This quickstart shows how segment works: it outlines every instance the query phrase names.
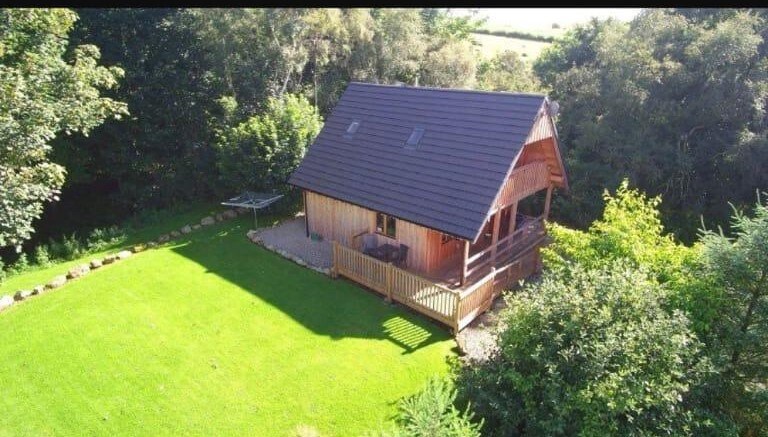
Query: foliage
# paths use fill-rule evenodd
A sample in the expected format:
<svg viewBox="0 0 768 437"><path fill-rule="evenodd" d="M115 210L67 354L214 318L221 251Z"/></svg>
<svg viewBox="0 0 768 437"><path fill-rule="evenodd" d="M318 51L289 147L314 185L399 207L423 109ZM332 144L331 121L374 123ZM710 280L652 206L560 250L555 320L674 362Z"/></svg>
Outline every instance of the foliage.
<svg viewBox="0 0 768 437"><path fill-rule="evenodd" d="M450 383L444 379L432 378L420 392L409 397L401 399L398 405L398 413L397 417L398 429L381 434L387 436L430 437L434 436L449 437L479 437L482 421L478 424L472 423L474 414L470 411L469 406L462 412L454 406L457 393Z"/></svg>
<svg viewBox="0 0 768 437"><path fill-rule="evenodd" d="M54 259L69 260L75 259L85 252L85 246L78 238L75 233L62 236L61 241L54 240L50 240L49 245L49 251Z"/></svg>
<svg viewBox="0 0 768 437"><path fill-rule="evenodd" d="M47 266L51 264L51 258L50 254L46 245L40 245L35 248L33 254L33 261L35 265L40 266Z"/></svg>
<svg viewBox="0 0 768 437"><path fill-rule="evenodd" d="M22 253L14 263L9 267L8 272L12 275L18 274L28 269L30 265L26 254Z"/></svg>
<svg viewBox="0 0 768 437"><path fill-rule="evenodd" d="M437 87L451 87L466 88L475 82L476 61L477 57L476 50L469 41L457 41L447 43L438 49L429 51L426 55L419 78L419 84Z"/></svg>
<svg viewBox="0 0 768 437"><path fill-rule="evenodd" d="M768 163L767 126L763 107L767 88L763 12L741 11L710 16L710 24L703 24L691 14L684 15L674 10L645 10L630 23L596 20L570 31L544 52L533 66L539 77L562 107L558 127L573 195L553 208L555 214L569 224L584 227L601 211L600 193L606 187L616 186L623 177L652 195L663 194L665 199L662 212L665 223L685 241L694 241L696 225L701 213L723 224L726 219L720 206L730 199L742 204L749 201L755 188L768 186L768 179L761 169Z"/></svg>
<svg viewBox="0 0 768 437"><path fill-rule="evenodd" d="M475 33L484 34L529 40L533 41L548 42L550 43L555 41L555 37L551 36L541 35L528 32L519 31L492 30L479 28L472 31ZM559 28L559 24L556 28L556 23L552 25L552 29Z"/></svg>
<svg viewBox="0 0 768 437"><path fill-rule="evenodd" d="M469 39L472 33L476 33L481 31L480 27L485 24L488 18L476 18L477 11L470 12L470 15L460 16L453 16L446 10L439 8L423 8L421 14L426 32L437 37L448 39L465 40Z"/></svg>
<svg viewBox="0 0 768 437"><path fill-rule="evenodd" d="M222 132L216 143L218 158L217 162L223 184L229 192L239 192L245 189L257 191L269 191L284 188L288 178L301 161L307 148L321 129L322 121L318 112L304 97L287 94L280 99L270 98L264 112Z"/></svg>
<svg viewBox="0 0 768 437"><path fill-rule="evenodd" d="M74 209L74 216L93 207L96 200L80 194L96 192L106 204L101 210L103 218L101 223L89 223L88 228L118 222L137 209L166 206L211 194L209 182L215 171L212 149L208 146L212 137L207 125L212 105L209 95L221 96L217 83L209 72L214 60L204 52L192 29L182 23L179 10L166 8L86 8L77 10L81 18L73 33L73 42L99 45L105 62L121 65L125 72L122 86L111 93L115 99L127 102L133 115L119 123L109 121L87 138L71 139L57 143L54 153L70 172L70 181L64 188L58 216Z"/></svg>
<svg viewBox="0 0 768 437"><path fill-rule="evenodd" d="M702 272L720 293L713 309L717 312L708 346L709 352L719 371L718 376L710 381L709 393L716 409L733 418L740 425L742 435L757 435L768 426L768 385L768 348L768 251L768 203L763 203L758 199L751 217L735 210L732 220L735 237L730 238L711 230L704 230L701 239L703 249Z"/></svg>
<svg viewBox="0 0 768 437"><path fill-rule="evenodd" d="M64 181L65 169L49 160L50 142L59 134L88 133L109 117L128 113L124 104L99 95L100 91L114 87L124 71L116 67L107 68L97 64L100 56L97 47L83 44L69 49L67 37L77 17L72 11L65 9L5 9L0 10L0 87L4 91L0 109L0 141L4 146L0 151L0 220L0 247L10 245L17 246L33 232L32 221L41 215L44 202L58 199L57 195Z"/></svg>
<svg viewBox="0 0 768 437"><path fill-rule="evenodd" d="M477 72L477 84L479 89L494 91L523 92L539 92L543 91L541 85L529 67L520 57L516 52L508 50L496 54L491 60L485 60L479 64Z"/></svg>
<svg viewBox="0 0 768 437"><path fill-rule="evenodd" d="M700 355L701 344L691 330L687 319L680 311L666 312L667 291L650 276L626 262L616 261L591 270L577 264L547 273L538 285L527 285L521 293L507 295L508 309L502 316L504 326L498 335L498 352L487 362L466 367L460 371L458 382L464 399L471 399L479 416L484 418L493 435L625 435L692 434L696 426L696 411L688 402L689 390L707 374L708 364Z"/></svg>
<svg viewBox="0 0 768 437"><path fill-rule="evenodd" d="M630 188L628 180L624 179L613 196L606 190L603 195L605 205L602 217L594 222L586 232L571 229L553 224L551 232L554 237L554 243L544 250L545 261L550 267L570 262L575 262L588 267L596 267L621 259L629 260L634 266L646 268L662 283L683 279L678 276L685 270L684 266L692 264L695 254L695 250L677 243L671 235L664 232L659 210L662 199L658 196L649 198L637 189Z"/></svg>

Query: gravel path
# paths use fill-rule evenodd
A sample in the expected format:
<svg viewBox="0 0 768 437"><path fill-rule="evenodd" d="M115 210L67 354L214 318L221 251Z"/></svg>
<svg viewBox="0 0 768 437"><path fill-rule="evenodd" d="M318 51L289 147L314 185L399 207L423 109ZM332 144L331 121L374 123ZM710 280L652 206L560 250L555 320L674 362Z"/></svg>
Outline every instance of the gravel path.
<svg viewBox="0 0 768 437"><path fill-rule="evenodd" d="M263 241L265 245L269 245L287 252L303 260L309 265L322 268L330 268L332 264L332 244L328 241L314 241L307 237L304 217L297 217L297 218L285 221L277 226L269 228L264 228L259 230L259 236Z"/></svg>
<svg viewBox="0 0 768 437"><path fill-rule="evenodd" d="M483 361L488 358L495 348L495 333L499 326L499 314L506 306L504 299L500 297L495 300L492 307L486 312L474 320L466 327L462 330L456 338L458 345L465 355L461 358L470 361Z"/></svg>

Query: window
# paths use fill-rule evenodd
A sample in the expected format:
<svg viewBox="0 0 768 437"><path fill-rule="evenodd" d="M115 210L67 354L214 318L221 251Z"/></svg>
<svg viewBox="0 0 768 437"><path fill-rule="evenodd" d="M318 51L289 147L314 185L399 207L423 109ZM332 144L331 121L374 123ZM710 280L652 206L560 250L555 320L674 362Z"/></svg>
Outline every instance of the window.
<svg viewBox="0 0 768 437"><path fill-rule="evenodd" d="M360 120L353 120L348 127L345 132L344 137L349 138L353 136L357 131L359 127L360 123Z"/></svg>
<svg viewBox="0 0 768 437"><path fill-rule="evenodd" d="M413 129L413 130L406 142L406 147L415 148L419 143L424 133L424 128L417 127Z"/></svg>
<svg viewBox="0 0 768 437"><path fill-rule="evenodd" d="M396 238L396 218L392 216L382 213L377 213L376 218L376 232L381 234L392 238Z"/></svg>

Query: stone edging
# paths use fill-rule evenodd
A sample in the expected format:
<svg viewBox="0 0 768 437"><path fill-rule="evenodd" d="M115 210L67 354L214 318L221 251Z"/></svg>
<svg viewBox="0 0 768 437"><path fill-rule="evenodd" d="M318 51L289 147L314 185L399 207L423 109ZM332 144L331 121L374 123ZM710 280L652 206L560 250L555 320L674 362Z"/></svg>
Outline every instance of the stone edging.
<svg viewBox="0 0 768 437"><path fill-rule="evenodd" d="M246 233L246 237L252 242L268 250L278 254L287 259L303 267L305 267L325 275L330 276L330 269L312 265L303 259L277 247L264 243L260 236L261 229L250 230Z"/></svg>
<svg viewBox="0 0 768 437"><path fill-rule="evenodd" d="M59 288L68 282L86 275L104 266L129 257L133 254L143 251L148 248L154 248L181 236L211 225L245 214L250 211L246 208L238 209L230 209L218 214L202 218L198 224L186 225L181 228L159 236L155 241L150 241L146 245L142 244L135 245L129 250L123 250L113 254L109 254L100 259L94 259L89 262L73 267L65 274L56 276L44 285L38 285L30 289L17 290L13 295L6 295L0 296L0 312L12 306L33 296L40 295Z"/></svg>

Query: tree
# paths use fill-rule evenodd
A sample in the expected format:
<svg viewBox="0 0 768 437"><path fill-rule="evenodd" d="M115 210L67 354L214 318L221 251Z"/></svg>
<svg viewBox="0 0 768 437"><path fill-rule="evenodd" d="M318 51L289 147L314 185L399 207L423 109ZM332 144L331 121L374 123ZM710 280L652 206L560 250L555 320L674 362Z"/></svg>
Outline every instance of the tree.
<svg viewBox="0 0 768 437"><path fill-rule="evenodd" d="M558 121L566 165L569 169L573 196L553 209L571 225L586 226L601 210L600 193L604 187L616 186L625 177L651 195L664 194L663 216L665 224L686 241L693 241L699 217L702 213L720 222L726 221L719 207L731 198L740 204L749 200L754 189L768 185L767 175L756 168L768 161L768 150L765 146L766 120L763 108L767 93L766 58L762 53L765 20L750 10L712 16L712 24L706 25L671 10L646 10L629 24L612 21L594 21L569 33L545 52L535 64L535 70L563 109Z"/></svg>
<svg viewBox="0 0 768 437"><path fill-rule="evenodd" d="M502 328L498 334L498 350L488 361L465 367L459 371L458 380L462 399L471 399L476 413L486 421L486 428L494 435L630 435L691 434L697 429L697 409L690 403L689 392L706 374L709 365L701 355L701 345L691 330L688 319L679 311L667 312L664 305L668 292L647 274L624 262L618 261L597 269L589 269L576 265L547 273L538 285L524 287L523 292L507 295L508 308L502 316Z"/></svg>
<svg viewBox="0 0 768 437"><path fill-rule="evenodd" d="M426 86L454 88L466 88L474 84L475 78L477 51L469 41L450 41L437 50L430 50L422 64L418 84Z"/></svg>
<svg viewBox="0 0 768 437"><path fill-rule="evenodd" d="M269 98L264 113L249 118L233 127L223 129L219 134L215 145L223 192L239 192L245 189L256 190L284 190L288 178L301 161L307 148L321 129L322 121L316 108L302 96L286 94L279 98ZM230 111L235 107L231 104Z"/></svg>
<svg viewBox="0 0 768 437"><path fill-rule="evenodd" d="M123 72L120 68L99 66L98 61L100 56L98 48L92 45L81 45L68 49L68 36L78 16L66 9L1 9L0 17L0 87L3 91L0 101L0 141L4 146L0 151L0 227L0 246L18 245L33 233L32 221L40 216L45 202L58 199L57 195L65 179L65 169L60 165L50 161L51 141L59 134L88 133L110 117L118 118L127 113L126 105L109 98L100 96L100 91L115 87Z"/></svg>
<svg viewBox="0 0 768 437"><path fill-rule="evenodd" d="M497 54L489 60L485 60L478 65L477 76L478 88L485 90L496 91L519 92L542 92L543 90L540 83L533 73L531 69L520 57L518 53L511 50L505 50Z"/></svg>
<svg viewBox="0 0 768 437"><path fill-rule="evenodd" d="M212 96L220 94L219 85L209 74L213 60L205 54L190 29L184 25L179 10L167 8L147 8L125 9L88 8L79 11L81 18L73 33L73 41L95 44L102 48L104 60L121 66L125 72L122 88L110 92L112 97L128 103L132 116L120 123L107 122L88 137L59 142L56 153L58 159L69 169L73 176L63 194L72 194L62 202L68 204L76 217L83 210L93 206L94 199L76 202L79 192L101 192L107 204L103 216L112 224L137 208L164 207L174 203L202 197L211 191L210 182L215 179L215 168L210 147L211 133L207 126L209 113L216 106Z"/></svg>
<svg viewBox="0 0 768 437"><path fill-rule="evenodd" d="M432 378L427 383L424 389L412 396L401 399L398 403L397 428L390 432L383 432L381 436L392 437L432 437L436 436L447 437L479 437L482 423L472 423L474 415L468 407L462 411L458 410L454 405L457 393L450 382L437 378Z"/></svg>
<svg viewBox="0 0 768 437"><path fill-rule="evenodd" d="M701 241L703 248L703 272L718 292L714 310L718 313L709 340L708 351L719 371L717 376L710 381L709 398L714 400L714 408L735 419L740 426L742 435L757 435L768 427L768 385L768 347L768 234L768 204L761 203L758 197L752 218L735 210L733 217L734 238L729 238L718 232L703 229Z"/></svg>

